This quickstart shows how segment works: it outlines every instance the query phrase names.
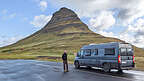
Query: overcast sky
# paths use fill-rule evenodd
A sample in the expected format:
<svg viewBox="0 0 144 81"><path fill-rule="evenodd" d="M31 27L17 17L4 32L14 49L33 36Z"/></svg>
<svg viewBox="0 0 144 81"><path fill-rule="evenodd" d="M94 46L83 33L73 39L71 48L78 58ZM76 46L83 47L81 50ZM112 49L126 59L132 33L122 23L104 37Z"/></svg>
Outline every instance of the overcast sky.
<svg viewBox="0 0 144 81"><path fill-rule="evenodd" d="M0 0L0 47L11 44L25 37L30 35L43 27L50 19L53 13L58 10L62 7L66 7L76 12L82 21L88 25L91 30L95 32L103 35L109 37L115 37L130 43L138 47L143 47L144 49L144 10L143 6L144 4L144 0Z"/></svg>

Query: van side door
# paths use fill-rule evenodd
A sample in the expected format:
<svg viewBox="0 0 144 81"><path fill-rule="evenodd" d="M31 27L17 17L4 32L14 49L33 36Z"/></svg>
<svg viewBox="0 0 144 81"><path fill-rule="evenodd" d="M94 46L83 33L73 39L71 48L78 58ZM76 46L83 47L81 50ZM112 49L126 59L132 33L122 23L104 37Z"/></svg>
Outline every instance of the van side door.
<svg viewBox="0 0 144 81"><path fill-rule="evenodd" d="M91 60L90 64L95 67L96 66L98 65L98 49L91 49Z"/></svg>
<svg viewBox="0 0 144 81"><path fill-rule="evenodd" d="M85 49L84 52L84 64L86 65L90 65L91 57L91 49Z"/></svg>
<svg viewBox="0 0 144 81"><path fill-rule="evenodd" d="M79 61L80 65L84 65L85 58L84 60L84 53L86 51L82 49L80 52L80 54L79 58L80 56Z"/></svg>

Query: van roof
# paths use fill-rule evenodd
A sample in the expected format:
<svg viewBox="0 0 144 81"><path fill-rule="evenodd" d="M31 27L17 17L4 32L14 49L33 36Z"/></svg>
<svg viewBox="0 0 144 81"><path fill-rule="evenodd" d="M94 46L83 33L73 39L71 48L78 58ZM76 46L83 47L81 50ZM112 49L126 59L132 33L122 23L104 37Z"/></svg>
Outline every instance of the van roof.
<svg viewBox="0 0 144 81"><path fill-rule="evenodd" d="M104 48L108 47L109 48L114 47L118 47L120 43L121 44L128 44L130 43L117 42L108 42L110 43L106 43L94 44L85 45L80 49L89 49L100 48Z"/></svg>

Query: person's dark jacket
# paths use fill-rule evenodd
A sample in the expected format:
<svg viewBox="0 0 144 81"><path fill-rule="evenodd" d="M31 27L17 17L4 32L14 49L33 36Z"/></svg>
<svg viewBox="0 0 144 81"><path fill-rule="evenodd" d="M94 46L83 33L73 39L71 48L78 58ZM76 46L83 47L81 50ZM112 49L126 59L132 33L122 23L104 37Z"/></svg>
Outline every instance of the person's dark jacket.
<svg viewBox="0 0 144 81"><path fill-rule="evenodd" d="M62 56L62 58L63 60L67 60L67 54L65 52Z"/></svg>

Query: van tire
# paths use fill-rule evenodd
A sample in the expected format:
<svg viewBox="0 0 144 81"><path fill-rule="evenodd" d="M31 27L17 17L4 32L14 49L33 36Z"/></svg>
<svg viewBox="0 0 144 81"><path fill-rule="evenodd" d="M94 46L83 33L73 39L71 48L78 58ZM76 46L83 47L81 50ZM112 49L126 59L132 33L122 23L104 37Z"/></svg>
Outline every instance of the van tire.
<svg viewBox="0 0 144 81"><path fill-rule="evenodd" d="M118 73L123 73L123 71L124 70L120 69L119 68Z"/></svg>
<svg viewBox="0 0 144 81"><path fill-rule="evenodd" d="M103 67L104 72L110 72L111 71L111 67L110 63L105 63L104 62Z"/></svg>
<svg viewBox="0 0 144 81"><path fill-rule="evenodd" d="M74 64L76 69L79 69L80 67L78 60L77 62L76 60Z"/></svg>
<svg viewBox="0 0 144 81"><path fill-rule="evenodd" d="M88 69L92 69L92 67L91 66L87 66Z"/></svg>

